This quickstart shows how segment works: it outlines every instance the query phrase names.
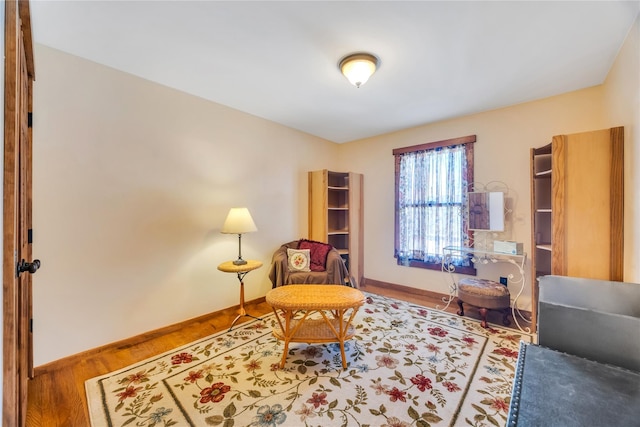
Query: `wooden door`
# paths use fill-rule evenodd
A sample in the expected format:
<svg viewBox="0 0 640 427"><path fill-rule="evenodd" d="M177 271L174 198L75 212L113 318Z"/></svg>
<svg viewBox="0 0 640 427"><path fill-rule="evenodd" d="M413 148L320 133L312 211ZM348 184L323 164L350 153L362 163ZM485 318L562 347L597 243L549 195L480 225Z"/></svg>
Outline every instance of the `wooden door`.
<svg viewBox="0 0 640 427"><path fill-rule="evenodd" d="M32 317L31 276L39 266L39 261L32 261L31 247L32 211L31 195L32 185L31 153L32 147L31 122L32 92L34 75L32 42L31 38L29 5L27 1L13 1L5 1L5 5L4 151L3 262L3 426L24 426L26 418L28 378L32 375L33 364L32 351L31 321Z"/></svg>
<svg viewBox="0 0 640 427"><path fill-rule="evenodd" d="M553 170L552 179L553 197L552 274L607 280L621 281L623 274L623 162L624 128L619 127L609 129L557 136L553 137Z"/></svg>

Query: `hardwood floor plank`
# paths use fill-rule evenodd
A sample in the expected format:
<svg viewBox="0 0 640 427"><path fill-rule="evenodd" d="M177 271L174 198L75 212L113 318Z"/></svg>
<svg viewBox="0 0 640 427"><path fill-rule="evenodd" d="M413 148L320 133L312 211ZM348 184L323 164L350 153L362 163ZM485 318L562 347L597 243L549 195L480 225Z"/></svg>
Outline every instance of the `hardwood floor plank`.
<svg viewBox="0 0 640 427"><path fill-rule="evenodd" d="M27 419L26 425L30 427L89 427L89 418L84 385L86 380L127 366L136 362L170 350L227 329L237 314L237 306L194 319L74 355L35 368L35 376L29 383ZM271 309L262 298L245 304L247 312L258 316L270 313ZM251 318L245 317L239 320L237 324L245 323Z"/></svg>

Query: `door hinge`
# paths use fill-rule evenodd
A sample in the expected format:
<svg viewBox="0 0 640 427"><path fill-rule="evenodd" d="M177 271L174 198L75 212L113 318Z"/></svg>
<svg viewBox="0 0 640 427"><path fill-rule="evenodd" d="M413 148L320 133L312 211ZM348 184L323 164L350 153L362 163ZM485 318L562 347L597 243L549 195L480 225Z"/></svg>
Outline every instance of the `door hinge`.
<svg viewBox="0 0 640 427"><path fill-rule="evenodd" d="M33 321L32 317L29 321L29 332L32 333L33 333Z"/></svg>
<svg viewBox="0 0 640 427"><path fill-rule="evenodd" d="M32 242L33 244L33 229L28 229L27 236L27 243L31 244Z"/></svg>
<svg viewBox="0 0 640 427"><path fill-rule="evenodd" d="M31 128L32 126L33 116L33 112L28 112L27 116L27 120L28 128Z"/></svg>

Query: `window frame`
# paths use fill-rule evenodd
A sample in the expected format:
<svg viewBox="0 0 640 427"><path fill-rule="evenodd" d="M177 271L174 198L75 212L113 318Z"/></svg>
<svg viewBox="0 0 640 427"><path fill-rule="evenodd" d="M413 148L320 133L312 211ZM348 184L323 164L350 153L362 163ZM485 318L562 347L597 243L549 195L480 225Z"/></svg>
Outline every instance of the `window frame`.
<svg viewBox="0 0 640 427"><path fill-rule="evenodd" d="M432 150L443 147L450 147L458 145L465 145L465 156L467 164L467 174L466 179L468 185L472 185L474 181L474 144L476 141L476 134L467 136L449 139L393 149L395 170L394 215L394 255L398 265L442 271L442 263L431 263L412 259L408 261L403 260L398 257L399 237L399 186L400 164L400 155L413 152ZM477 270L472 262L470 266L456 266L455 271L458 273L476 276ZM466 232L468 241L473 241L473 232L467 228Z"/></svg>

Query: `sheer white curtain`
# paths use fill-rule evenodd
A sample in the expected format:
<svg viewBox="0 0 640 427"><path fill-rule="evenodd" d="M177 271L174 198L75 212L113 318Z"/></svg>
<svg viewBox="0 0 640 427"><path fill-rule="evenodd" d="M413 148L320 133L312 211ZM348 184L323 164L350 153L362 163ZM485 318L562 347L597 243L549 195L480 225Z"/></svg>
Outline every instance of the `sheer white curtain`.
<svg viewBox="0 0 640 427"><path fill-rule="evenodd" d="M442 249L446 246L464 246L467 241L466 224L467 165L465 145L456 145L400 154L399 162L398 191L398 234L396 254L399 259L421 261L427 263L441 263ZM453 261L458 265L469 265L467 258L459 258Z"/></svg>

